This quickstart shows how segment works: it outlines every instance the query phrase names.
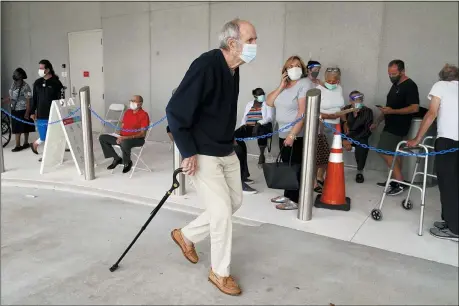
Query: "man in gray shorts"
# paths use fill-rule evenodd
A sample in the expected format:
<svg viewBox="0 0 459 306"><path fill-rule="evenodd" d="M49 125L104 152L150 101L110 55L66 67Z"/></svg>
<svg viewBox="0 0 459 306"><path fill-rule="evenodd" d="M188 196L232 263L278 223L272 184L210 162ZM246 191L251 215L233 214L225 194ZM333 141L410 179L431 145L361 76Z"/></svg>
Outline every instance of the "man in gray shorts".
<svg viewBox="0 0 459 306"><path fill-rule="evenodd" d="M418 88L415 82L405 75L405 66L403 61L399 60L392 60L388 66L388 72L390 80L393 84L387 96L386 107L378 107L381 112L371 127L373 131L383 121L385 121L385 126L383 131L380 136L378 147L383 150L394 152L399 142L402 141L409 131L413 114L419 112L419 95ZM394 182L392 182L386 195L398 195L404 191L405 185ZM393 171L393 178L399 181L403 181L403 177L401 171L400 157L398 157L395 163ZM392 155L381 154L388 167L391 167L394 156ZM378 183L379 186L385 186L387 182Z"/></svg>

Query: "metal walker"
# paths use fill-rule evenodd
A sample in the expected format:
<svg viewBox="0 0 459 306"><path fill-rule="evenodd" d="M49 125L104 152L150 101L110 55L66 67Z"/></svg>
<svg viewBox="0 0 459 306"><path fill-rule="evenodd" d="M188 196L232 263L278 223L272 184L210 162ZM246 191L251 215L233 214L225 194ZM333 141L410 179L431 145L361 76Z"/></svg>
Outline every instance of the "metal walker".
<svg viewBox="0 0 459 306"><path fill-rule="evenodd" d="M413 204L410 199L411 191L413 187L421 191L421 207L418 236L422 236L425 204L425 196L427 177L437 178L437 176L426 172L428 172L428 160L429 156L416 156L417 159L410 183L403 182L392 178L392 174L396 158L393 160L379 206L371 211L371 215L374 220L379 221L382 219L382 208L386 193L391 182L396 182L400 184L408 185L409 189L406 198L401 203L403 208L410 211L413 207ZM407 141L402 141L397 145L396 152L405 153L418 153L422 152L427 154L430 150L434 151L434 147L425 143L429 140L435 140L433 136L429 136L424 138L421 144L413 148L406 147ZM423 175L422 186L417 186L414 182L417 175ZM421 159L425 159L424 170L423 172L417 172Z"/></svg>

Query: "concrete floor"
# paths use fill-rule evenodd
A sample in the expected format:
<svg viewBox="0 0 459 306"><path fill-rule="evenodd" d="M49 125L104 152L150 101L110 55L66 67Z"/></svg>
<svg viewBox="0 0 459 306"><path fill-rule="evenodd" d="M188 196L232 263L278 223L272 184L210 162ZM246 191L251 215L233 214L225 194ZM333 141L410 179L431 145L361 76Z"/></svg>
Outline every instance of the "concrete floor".
<svg viewBox="0 0 459 306"><path fill-rule="evenodd" d="M187 262L170 239L169 233L172 228L182 226L194 217L189 215L164 209L157 216L122 263L118 271L111 274L108 270L149 216L151 208L111 199L56 191L19 188L2 186L1 199L1 304L71 304L75 305L118 304L304 304L324 305L333 304L436 305L458 304L458 269L452 266L398 254L374 248L272 225L252 226L235 225L234 230L233 267L232 272L244 290L242 297L230 297L223 295L207 282L209 263L209 246L208 242L197 245L201 260L196 266Z"/></svg>
<svg viewBox="0 0 459 306"><path fill-rule="evenodd" d="M258 194L244 196L242 208L236 213L235 218L249 225L271 224L360 244L451 265L458 267L459 250L458 243L435 238L428 233L429 227L441 217L438 187L428 188L426 194L426 206L423 236L418 236L420 208L420 192L416 190L412 192L413 210L407 211L400 206L407 193L393 197L386 197L383 210L384 218L380 221L374 221L370 216L370 212L380 201L383 189L375 184L386 179L386 173L369 170L365 172L365 184L355 184L355 169L345 168L346 193L352 200L352 209L347 212L313 208L313 219L305 223L297 219L297 211L278 211L269 199L282 193L278 190L270 189L266 186L262 170L258 168L256 158L250 158L249 163L251 178L255 180L253 187L259 190ZM12 153L12 141L4 150L6 172L1 174L2 186L6 185L18 187L54 189L101 196L129 202L149 205L161 199L165 191L170 187L172 170L172 154L167 143L157 143L148 141L141 157L153 172L136 171L132 178L121 173L121 167L117 168L113 174L106 169L109 160L95 168L96 179L87 181L77 173L69 152L64 154L64 164L54 167L46 168L44 174L40 175L40 163L36 160L40 157L28 150ZM188 184L186 196L171 196L166 208L193 214L202 213L203 206L193 187ZM95 158L98 163L104 162L99 142L95 141L94 146Z"/></svg>

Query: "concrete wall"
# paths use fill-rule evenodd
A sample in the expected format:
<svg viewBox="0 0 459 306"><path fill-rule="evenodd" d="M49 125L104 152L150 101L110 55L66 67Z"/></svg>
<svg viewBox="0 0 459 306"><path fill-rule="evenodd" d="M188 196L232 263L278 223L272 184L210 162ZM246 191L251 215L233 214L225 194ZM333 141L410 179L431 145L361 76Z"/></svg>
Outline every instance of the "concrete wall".
<svg viewBox="0 0 459 306"><path fill-rule="evenodd" d="M193 59L206 50L217 46L217 34L223 23L235 17L251 20L257 28L259 51L256 61L241 68L240 113L251 96L251 90L258 86L270 91L279 84L280 70L285 58L296 53L307 60L311 57L322 62L324 66L334 64L340 66L343 72L342 83L346 94L354 89L363 90L368 105L383 104L389 85L387 74L387 63L394 58L400 58L406 61L408 75L416 81L420 89L422 105L428 105L425 97L432 84L436 81L438 71L445 62L457 63L458 53L458 2L421 3L320 3L268 2L264 3L248 2L215 3L199 2L38 2L2 2L1 20L2 32L2 95L6 94L11 82L11 72L20 65L30 74L30 83L35 78L39 60L46 57L53 63L58 74L62 63L68 63L68 47L67 32L103 28L104 46L105 95L106 104L127 101L132 94L142 94L145 100L145 107L150 113L152 120L157 120L164 116L164 109L173 88L177 86ZM159 126L151 134L153 140L167 140L163 126ZM368 164L368 168L385 169L379 159L372 153ZM376 134L371 140L375 144L379 138Z"/></svg>

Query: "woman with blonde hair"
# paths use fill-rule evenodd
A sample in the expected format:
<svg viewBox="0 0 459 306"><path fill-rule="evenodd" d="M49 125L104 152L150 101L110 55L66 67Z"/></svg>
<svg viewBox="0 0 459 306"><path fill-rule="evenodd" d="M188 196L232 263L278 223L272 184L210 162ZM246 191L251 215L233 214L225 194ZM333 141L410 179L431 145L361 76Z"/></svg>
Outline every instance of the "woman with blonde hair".
<svg viewBox="0 0 459 306"><path fill-rule="evenodd" d="M287 59L281 71L281 81L279 87L267 96L266 103L268 106L276 108L276 119L281 127L293 122L305 114L306 104L306 94L308 90L316 86L306 77L307 73L307 68L302 59L298 56L292 56ZM291 164L297 164L301 165L303 150L304 120L301 120L293 126L286 130L279 133L279 145L281 152L281 158L284 163L288 163L291 159ZM298 208L299 190L285 190L284 195L271 199L272 202L277 204L276 208L282 210L292 210ZM300 179L300 171L297 178Z"/></svg>

